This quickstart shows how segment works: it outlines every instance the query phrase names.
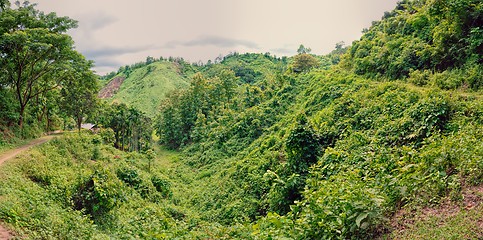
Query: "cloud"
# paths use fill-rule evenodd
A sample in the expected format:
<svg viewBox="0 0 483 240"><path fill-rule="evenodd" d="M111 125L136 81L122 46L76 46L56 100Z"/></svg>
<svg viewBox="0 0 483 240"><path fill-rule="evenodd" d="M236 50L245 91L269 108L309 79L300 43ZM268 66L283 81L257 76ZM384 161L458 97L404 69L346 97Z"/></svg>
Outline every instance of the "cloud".
<svg viewBox="0 0 483 240"><path fill-rule="evenodd" d="M156 49L156 47L154 46L140 46L138 47L109 47L83 50L82 53L89 59L94 59L94 60L103 58L107 58L121 55L141 52L149 50Z"/></svg>
<svg viewBox="0 0 483 240"><path fill-rule="evenodd" d="M95 60L95 67L98 68L103 67L116 68L122 65L123 64L121 61L113 60L115 59L105 58L99 58Z"/></svg>
<svg viewBox="0 0 483 240"><path fill-rule="evenodd" d="M118 18L108 14L104 12L92 12L94 13L89 13L75 16L77 17L81 26L80 26L84 31L88 33L94 31L99 30L117 22Z"/></svg>
<svg viewBox="0 0 483 240"><path fill-rule="evenodd" d="M169 49L175 48L179 46L193 47L194 46L206 46L210 45L218 47L228 48L232 48L240 46L249 48L254 49L259 49L258 44L250 41L233 39L229 38L214 36L204 36L193 40L182 42L184 41L173 41L169 42L164 45L165 48L171 48Z"/></svg>
<svg viewBox="0 0 483 240"><path fill-rule="evenodd" d="M295 48L283 47L284 48L280 48L270 49L270 52L277 54L286 55L294 55L296 53L296 49Z"/></svg>
<svg viewBox="0 0 483 240"><path fill-rule="evenodd" d="M91 49L80 51L86 58L94 61L95 65L94 69L98 72L102 73L106 73L111 71L115 71L120 66L128 64L124 61L121 61L119 57L126 54L135 54L156 49L156 47L152 46L140 46L138 47L110 47Z"/></svg>

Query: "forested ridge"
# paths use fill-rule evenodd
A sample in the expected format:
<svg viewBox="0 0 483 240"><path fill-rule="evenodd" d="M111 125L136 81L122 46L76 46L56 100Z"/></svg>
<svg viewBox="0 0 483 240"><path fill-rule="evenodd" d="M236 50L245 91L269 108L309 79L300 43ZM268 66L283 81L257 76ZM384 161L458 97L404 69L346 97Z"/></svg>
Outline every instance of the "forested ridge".
<svg viewBox="0 0 483 240"><path fill-rule="evenodd" d="M348 46L339 42L331 53L323 56L312 54L310 48L301 45L293 57L278 57L268 53L233 53L206 63L190 63L181 58L149 57L143 62L127 66L100 78L89 70L92 64L75 51L65 29L76 26L72 20L38 12L33 5L3 6L0 21L0 70L5 73L0 80L2 143L7 148L15 138L30 137L43 131L79 126L82 121L90 121L100 128L94 132L80 131L68 133L3 166L0 172L0 219L21 234L31 238L131 239L341 239L482 238L481 221L483 210L481 186L483 179L483 59L483 2L475 0L404 0L363 33L362 37ZM397 228L401 212L415 212L449 204L461 206L452 217L460 222L442 222L431 228L414 224L413 233ZM126 78L112 99L100 100L95 97L100 87L116 77ZM66 46L60 46L72 59L45 58L44 49L53 49L50 36L64 39ZM18 62L13 56L34 56L29 51L42 55L26 65L30 70L20 76ZM16 29L13 19L38 25ZM476 188L471 205L467 205L467 192ZM36 78L28 74L45 68L50 69ZM85 112L71 104L84 101ZM31 96L22 111L23 96ZM24 79L25 85L15 85L15 79ZM28 39L45 36L49 36L33 42ZM13 42L22 47L11 48ZM58 77L68 73L70 78Z"/></svg>

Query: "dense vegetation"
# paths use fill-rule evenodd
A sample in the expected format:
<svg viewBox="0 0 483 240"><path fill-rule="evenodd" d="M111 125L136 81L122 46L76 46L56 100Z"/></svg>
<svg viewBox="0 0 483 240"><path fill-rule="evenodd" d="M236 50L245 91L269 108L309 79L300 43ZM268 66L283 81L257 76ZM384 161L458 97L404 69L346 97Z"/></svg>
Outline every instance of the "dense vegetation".
<svg viewBox="0 0 483 240"><path fill-rule="evenodd" d="M223 57L218 57L214 62L208 61L208 63L188 63L182 58L177 58L171 57L165 58L161 57L158 59L152 57L148 57L145 62L141 62L134 64L121 67L117 72L113 72L101 77L101 85L106 86L110 82L120 77L125 79L120 87L108 101L119 103L123 103L136 108L144 112L151 117L155 117L158 113L160 102L166 99L169 93L187 88L189 83L196 73L202 72L206 77L215 77L223 69L233 71L236 76L240 78L238 83L261 83L263 79L270 77L283 70L288 61L286 57L282 58L278 58L267 54L258 54L252 53L240 54L235 52Z"/></svg>
<svg viewBox="0 0 483 240"><path fill-rule="evenodd" d="M411 1L405 0L399 2L395 10L386 13L381 21L374 22L372 27L368 30L360 40L354 43L350 50L345 64L350 65L355 72L370 77L386 77L392 79L406 78L413 75L416 85L434 84L445 89L453 89L463 86L478 90L482 85L481 78L483 71L481 66L483 50L483 29L482 2L477 0L438 1L430 0L423 0Z"/></svg>
<svg viewBox="0 0 483 240"><path fill-rule="evenodd" d="M122 104L101 107L91 117L105 128L98 134L84 132L69 134L37 149L8 165L0 171L0 218L22 233L34 238L64 238L71 237L97 239L119 238L242 239L368 239L392 231L389 219L398 210L437 205L444 200L462 201L462 191L483 183L483 157L482 40L481 31L482 3L474 0L416 0L400 2L394 11L388 13L347 49L340 42L328 56L314 56L303 44L293 58L279 58L266 54L231 54L206 64L189 64L179 59L152 59L122 69L104 78L110 79L118 75L140 79L149 72L179 64L178 76L192 79L186 85L166 95L152 120L134 107ZM469 229L454 233L453 238L481 238L483 233ZM457 215L462 221L480 217L482 213L464 212ZM151 125L155 130L162 146L151 145Z"/></svg>
<svg viewBox="0 0 483 240"><path fill-rule="evenodd" d="M0 114L0 144L3 145L18 136L25 138L32 137L46 131L57 129L71 117L79 127L81 121L96 103L97 78L91 71L92 64L76 51L73 40L66 32L77 25L76 21L65 17L59 17L54 13L46 14L37 10L28 2L21 3L17 1L16 8L10 8L8 2L2 4L0 15L0 69L1 73L0 78Z"/></svg>
<svg viewBox="0 0 483 240"><path fill-rule="evenodd" d="M93 63L76 51L72 38L66 34L67 30L76 27L77 22L66 17L59 17L54 13L46 14L35 9L35 5L26 1L21 4L18 0L12 9L8 3L3 4L0 14L0 70L2 74L0 78L0 137L0 148L5 148L19 139L28 139L53 130L75 128L80 130L83 122L90 121L102 126L110 127L114 133L114 145L121 149L141 151L149 148L151 140L151 120L140 110L121 104L110 106L99 101L97 94L99 87L98 76L91 70Z"/></svg>

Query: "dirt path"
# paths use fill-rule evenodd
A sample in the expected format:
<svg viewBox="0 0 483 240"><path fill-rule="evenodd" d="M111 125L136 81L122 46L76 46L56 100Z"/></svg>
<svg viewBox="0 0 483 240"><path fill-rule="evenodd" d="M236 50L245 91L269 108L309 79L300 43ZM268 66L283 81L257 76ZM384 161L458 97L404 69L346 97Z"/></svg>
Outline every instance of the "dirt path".
<svg viewBox="0 0 483 240"><path fill-rule="evenodd" d="M13 235L6 229L1 226L3 225L0 225L0 240L8 240L13 238Z"/></svg>
<svg viewBox="0 0 483 240"><path fill-rule="evenodd" d="M61 133L57 132L56 133L36 139L35 139L24 145L0 154L0 166L6 161L11 159L15 157L19 154L31 148L32 147L39 145L46 142L59 135ZM8 229L4 228L2 223L0 221L0 240L8 240L13 238L13 235Z"/></svg>
<svg viewBox="0 0 483 240"><path fill-rule="evenodd" d="M55 133L57 134L54 134L35 139L30 142L29 143L19 147L5 152L1 154L0 155L0 165L1 165L6 161L13 158L19 154L29 149L34 146L39 145L46 142L59 135L59 133Z"/></svg>

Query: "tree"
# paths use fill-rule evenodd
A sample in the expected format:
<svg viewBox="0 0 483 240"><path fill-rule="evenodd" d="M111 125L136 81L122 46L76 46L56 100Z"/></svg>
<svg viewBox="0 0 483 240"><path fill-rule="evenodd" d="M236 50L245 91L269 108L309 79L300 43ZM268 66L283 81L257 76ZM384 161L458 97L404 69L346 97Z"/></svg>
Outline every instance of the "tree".
<svg viewBox="0 0 483 240"><path fill-rule="evenodd" d="M148 65L156 61L155 60L153 57L149 56L146 58L146 65Z"/></svg>
<svg viewBox="0 0 483 240"><path fill-rule="evenodd" d="M75 68L73 72L64 79L65 83L61 91L62 98L61 103L62 109L64 113L74 118L78 129L80 131L82 122L88 115L94 112L97 105L97 96L98 88L96 75L90 70L93 65L91 61L87 61L83 58L79 58L74 65Z"/></svg>
<svg viewBox="0 0 483 240"><path fill-rule="evenodd" d="M292 71L296 73L300 73L303 72L308 71L313 68L319 66L319 61L313 56L309 54L305 53L302 53L295 56L294 55L292 66Z"/></svg>
<svg viewBox="0 0 483 240"><path fill-rule="evenodd" d="M5 126L5 125L10 127L18 120L18 116L15 107L15 101L14 97L12 93L6 89L2 89L0 86L0 126Z"/></svg>
<svg viewBox="0 0 483 240"><path fill-rule="evenodd" d="M16 9L5 8L6 4L3 0L1 7L4 9L0 14L0 71L2 74L2 82L14 91L18 107L18 125L22 129L26 108L32 99L49 91L56 89L62 85L62 83L69 71L67 70L72 63L72 60L80 56L74 49L74 45L73 41L69 35L65 34L67 30L76 27L77 22L66 17L57 17L55 13L45 14L35 9L33 5L26 3Z"/></svg>
<svg viewBox="0 0 483 240"><path fill-rule="evenodd" d="M0 0L0 11L4 11L9 5L9 1L7 0Z"/></svg>
<svg viewBox="0 0 483 240"><path fill-rule="evenodd" d="M297 116L297 123L294 129L290 133L286 141L286 149L288 160L290 170L294 173L302 175L306 175L308 172L310 166L317 162L317 158L321 151L321 145L319 141L320 137L315 131L312 126L308 121L304 113L301 115Z"/></svg>
<svg viewBox="0 0 483 240"><path fill-rule="evenodd" d="M142 112L125 104L114 104L110 106L105 106L102 115L99 120L103 125L112 129L114 133L114 147L122 150L135 151L141 152L149 149L151 144L152 124L151 119Z"/></svg>
<svg viewBox="0 0 483 240"><path fill-rule="evenodd" d="M335 49L331 52L328 55L332 63L333 64L335 65L339 63L342 55L345 54L348 48L345 46L345 42L343 41L341 41L335 44Z"/></svg>
<svg viewBox="0 0 483 240"><path fill-rule="evenodd" d="M163 144L172 149L176 149L180 147L183 143L186 134L183 130L189 121L187 117L183 118L181 115L181 100L187 95L183 92L175 91L168 95L166 99L161 103L160 109L160 113L156 120L156 133L160 138L159 142ZM185 116L187 111L182 111L185 112Z"/></svg>
<svg viewBox="0 0 483 240"><path fill-rule="evenodd" d="M285 214L290 211L290 206L296 201L302 199L302 192L305 186L306 180L309 173L309 168L318 161L317 159L321 152L320 136L316 132L308 121L305 114L297 115L297 122L295 126L290 132L285 143L285 148L287 155L287 167L280 172L280 177L275 174L278 179L272 186L269 196L270 208L275 211L281 214Z"/></svg>
<svg viewBox="0 0 483 240"><path fill-rule="evenodd" d="M306 48L303 44L301 44L298 49L297 52L299 54L307 54L311 52L311 49L310 48Z"/></svg>
<svg viewBox="0 0 483 240"><path fill-rule="evenodd" d="M341 42L336 43L335 47L336 51L340 51L344 48L345 44L345 42L343 41L339 41Z"/></svg>

